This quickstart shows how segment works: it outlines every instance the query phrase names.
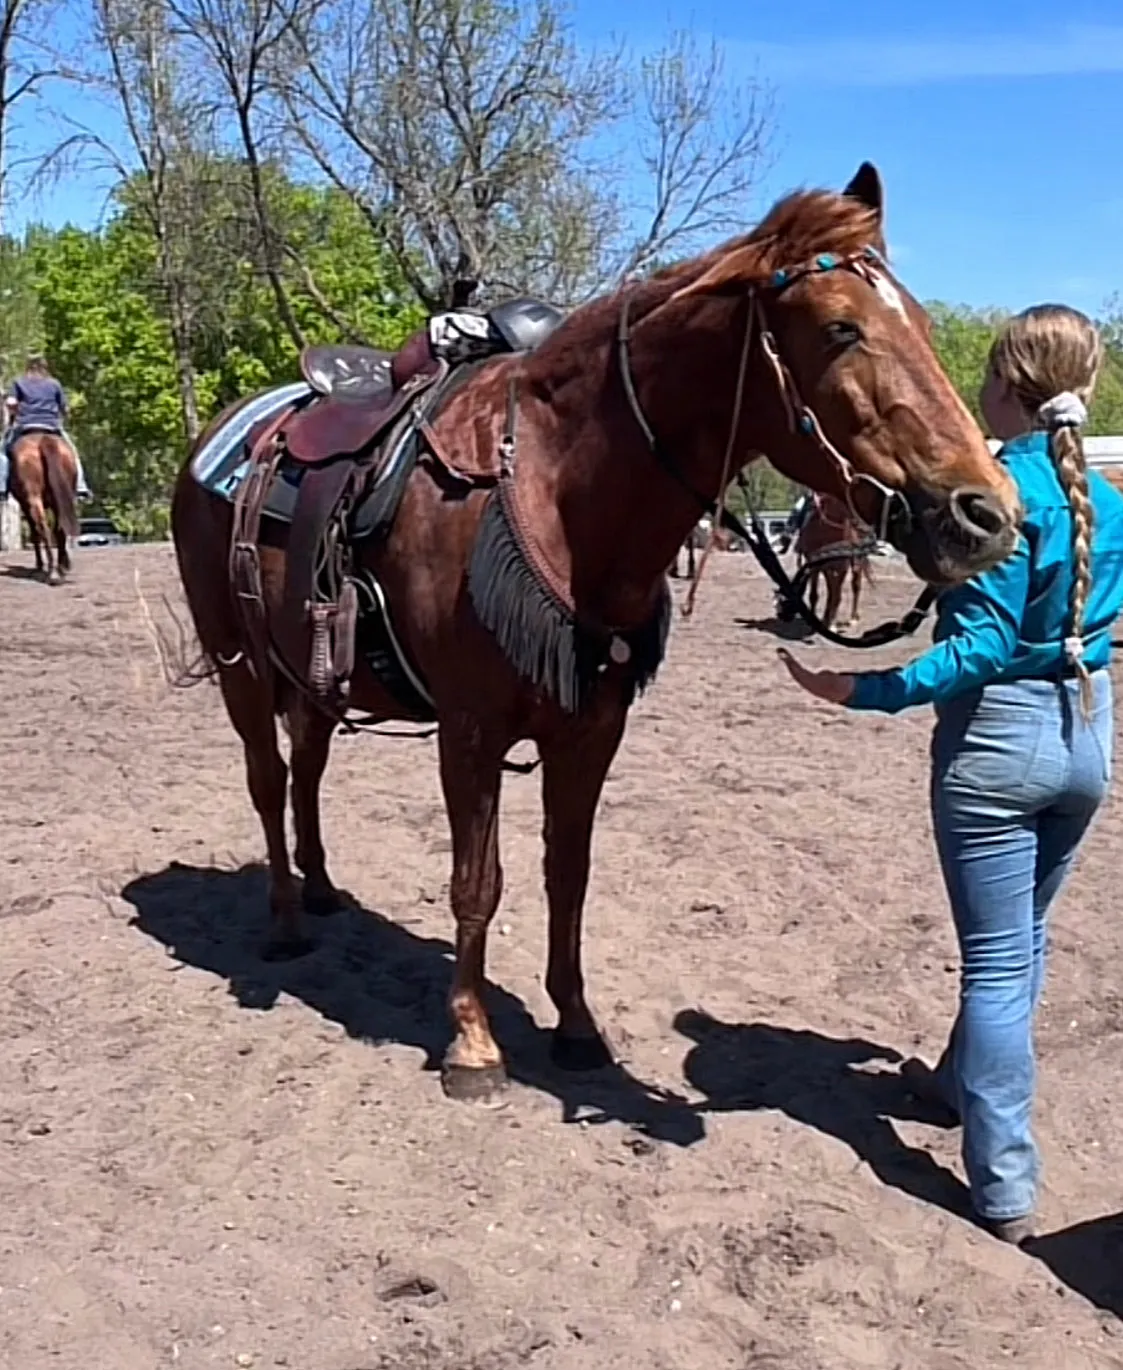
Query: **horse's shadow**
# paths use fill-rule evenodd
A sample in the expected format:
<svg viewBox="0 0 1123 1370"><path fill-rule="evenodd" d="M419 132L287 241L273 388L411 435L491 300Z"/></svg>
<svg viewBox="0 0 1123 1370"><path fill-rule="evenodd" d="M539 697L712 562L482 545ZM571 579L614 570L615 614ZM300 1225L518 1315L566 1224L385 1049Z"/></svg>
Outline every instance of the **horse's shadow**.
<svg viewBox="0 0 1123 1370"><path fill-rule="evenodd" d="M46 582L46 572L24 564L10 564L0 569L0 574L7 578L18 580Z"/></svg>
<svg viewBox="0 0 1123 1370"><path fill-rule="evenodd" d="M132 924L165 946L178 960L227 979L231 995L246 1009L268 1011L285 992L360 1040L406 1044L426 1052L425 1069L436 1070L448 1040L446 998L451 974L451 945L442 938L424 937L374 911L355 906L312 926L317 949L302 961L270 962L261 959L267 919L267 879L260 864L234 871L176 864L132 881L121 893L137 910ZM508 991L488 983L487 1006L496 1036L505 1050L510 1078L558 1098L566 1121L621 1122L653 1139L686 1147L704 1138L704 1121L684 1098L638 1080L620 1065L585 1075L561 1073L549 1060L549 1033L535 1023L524 1003Z"/></svg>
<svg viewBox="0 0 1123 1370"><path fill-rule="evenodd" d="M734 620L737 625L749 631L763 631L780 640L806 642L815 636L814 630L801 618L797 616L790 621L782 621L774 615L755 618L738 618Z"/></svg>
<svg viewBox="0 0 1123 1370"><path fill-rule="evenodd" d="M764 1023L728 1024L694 1008L676 1014L675 1029L695 1043L684 1062L685 1079L705 1096L701 1111L778 1110L796 1122L844 1142L882 1183L969 1221L973 1219L969 1194L962 1182L924 1151L908 1146L893 1127L893 1119L937 1124L929 1109L911 1094L895 1072L854 1069L876 1062L899 1062L899 1052L862 1039L836 1039L811 1030L797 1030Z"/></svg>

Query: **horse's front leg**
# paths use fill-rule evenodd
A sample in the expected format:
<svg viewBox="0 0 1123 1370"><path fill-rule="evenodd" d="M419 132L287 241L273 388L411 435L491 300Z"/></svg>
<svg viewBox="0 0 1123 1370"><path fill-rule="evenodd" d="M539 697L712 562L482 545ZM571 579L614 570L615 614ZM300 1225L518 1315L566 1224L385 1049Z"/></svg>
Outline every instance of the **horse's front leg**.
<svg viewBox="0 0 1123 1370"><path fill-rule="evenodd" d="M483 1002L487 930L500 901L503 879L498 850L498 829L501 763L507 745L496 738L485 738L476 719L442 719L439 733L440 773L452 833L453 855L450 900L457 927L455 966L448 1006L455 1034L442 1063L442 1085L448 1097L464 1102L497 1103L508 1081L502 1055L492 1035Z"/></svg>
<svg viewBox="0 0 1123 1370"><path fill-rule="evenodd" d="M844 586L845 568L841 568L836 565L827 568L825 575L827 590L827 598L824 620L829 629L834 627L840 611Z"/></svg>
<svg viewBox="0 0 1123 1370"><path fill-rule="evenodd" d="M817 616L819 597L820 569L813 569L806 580L806 588L805 592L809 609L812 614Z"/></svg>
<svg viewBox="0 0 1123 1370"><path fill-rule="evenodd" d="M627 710L615 704L594 721L565 728L539 744L543 770L544 844L544 872L549 911L548 959L546 988L560 1015L552 1044L552 1058L560 1068L574 1070L592 1070L611 1063L611 1053L586 1002L582 964L582 919L588 880L593 823L603 784L623 733Z"/></svg>

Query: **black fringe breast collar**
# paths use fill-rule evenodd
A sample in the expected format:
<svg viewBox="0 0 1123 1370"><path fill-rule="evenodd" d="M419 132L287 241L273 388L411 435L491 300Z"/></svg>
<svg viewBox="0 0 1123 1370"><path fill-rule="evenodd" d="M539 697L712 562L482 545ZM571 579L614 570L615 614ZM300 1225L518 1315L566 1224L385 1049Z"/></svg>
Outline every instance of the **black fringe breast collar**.
<svg viewBox="0 0 1123 1370"><path fill-rule="evenodd" d="M501 473L497 485L488 495L468 566L468 588L473 607L482 624L494 635L507 660L521 676L550 696L568 714L580 713L611 663L628 669L628 704L653 680L664 657L671 616L671 595L668 581L663 577L658 604L649 621L635 629L617 629L590 619L578 610L567 591L550 575L519 512L514 477L516 382L512 377L508 391L507 428L501 447Z"/></svg>

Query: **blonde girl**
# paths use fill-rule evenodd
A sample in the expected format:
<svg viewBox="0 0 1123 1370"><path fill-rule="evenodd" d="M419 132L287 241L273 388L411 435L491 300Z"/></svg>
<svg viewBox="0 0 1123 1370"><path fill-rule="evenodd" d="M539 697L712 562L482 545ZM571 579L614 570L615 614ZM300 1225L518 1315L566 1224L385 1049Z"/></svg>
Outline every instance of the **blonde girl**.
<svg viewBox="0 0 1123 1370"><path fill-rule="evenodd" d="M981 402L986 423L1003 445L999 455L1019 487L1026 515L1019 546L1006 563L941 596L933 648L899 669L855 674L808 671L785 651L782 655L794 680L818 697L850 708L890 712L934 702L937 719L932 741L931 804L934 831L962 957L959 1009L945 1049L933 1070L914 1059L903 1070L913 1091L937 1102L963 1129L963 1158L977 1216L996 1236L1018 1244L1032 1234L1040 1158L1030 1129L1035 1079L1032 1026L1044 976L1047 913L1106 794L1112 765L1111 629L1123 606L1123 496L1086 465L1082 433L1102 358L1101 338L1087 317L1064 306L1043 304L1009 320L992 347Z"/></svg>

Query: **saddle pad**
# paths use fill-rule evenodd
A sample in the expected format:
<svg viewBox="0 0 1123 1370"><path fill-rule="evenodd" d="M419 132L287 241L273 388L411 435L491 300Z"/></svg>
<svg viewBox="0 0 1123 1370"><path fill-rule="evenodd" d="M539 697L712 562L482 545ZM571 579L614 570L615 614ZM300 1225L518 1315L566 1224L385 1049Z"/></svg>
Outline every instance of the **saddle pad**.
<svg viewBox="0 0 1123 1370"><path fill-rule="evenodd" d="M310 386L302 381L270 390L253 398L223 426L219 427L194 455L189 468L193 477L207 490L232 502L249 465L248 455L244 445L251 431L258 425L274 418L286 407L312 396L314 392Z"/></svg>
<svg viewBox="0 0 1123 1370"><path fill-rule="evenodd" d="M312 389L301 381L256 397L212 436L196 454L190 466L191 474L205 489L231 503L250 465L244 444L255 427L274 418L285 407L313 395ZM266 497L263 512L265 516L291 525L304 468L285 460ZM390 482L397 482L403 466L412 465L416 444L399 441L365 499L369 501ZM370 509L377 512L380 502L375 500Z"/></svg>

